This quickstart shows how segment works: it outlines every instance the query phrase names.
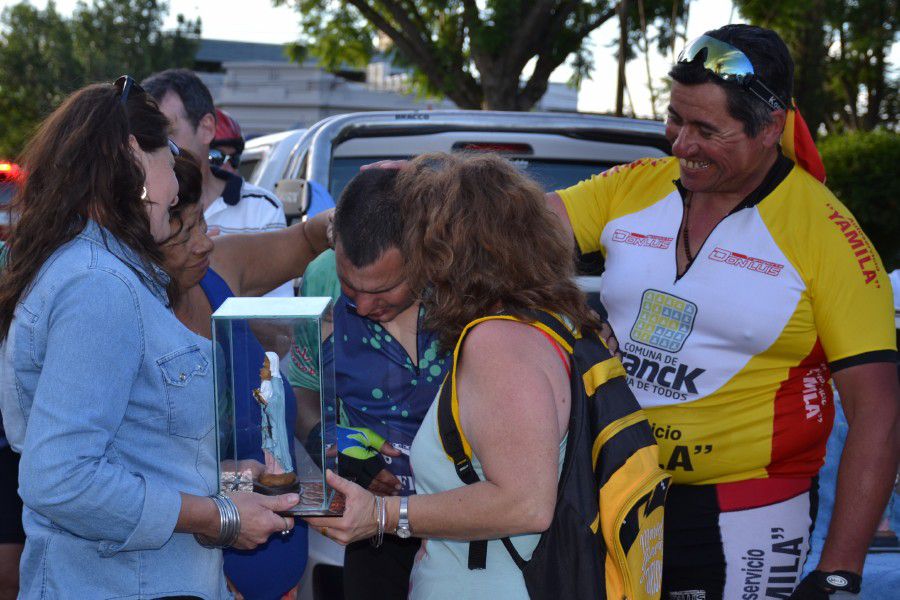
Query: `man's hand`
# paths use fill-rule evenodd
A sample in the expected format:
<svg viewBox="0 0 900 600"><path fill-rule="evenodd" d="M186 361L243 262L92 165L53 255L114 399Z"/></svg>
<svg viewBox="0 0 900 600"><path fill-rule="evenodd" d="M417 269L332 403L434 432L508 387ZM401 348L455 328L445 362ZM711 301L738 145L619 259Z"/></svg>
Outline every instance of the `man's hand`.
<svg viewBox="0 0 900 600"><path fill-rule="evenodd" d="M607 321L603 321L602 325L599 332L600 336L613 356L621 357L619 350L619 345L616 337L610 325Z"/></svg>
<svg viewBox="0 0 900 600"><path fill-rule="evenodd" d="M369 484L367 489L377 495L384 496L397 495L402 488L402 485L398 478L386 469L382 469L372 480Z"/></svg>
<svg viewBox="0 0 900 600"><path fill-rule="evenodd" d="M392 447L384 438L374 431L368 428L337 426L337 445L340 453L360 460L365 460L373 457L379 453L392 457L400 456L401 452Z"/></svg>
<svg viewBox="0 0 900 600"><path fill-rule="evenodd" d="M397 495L402 488L400 481L386 467L382 455L390 457L398 457L403 454L372 429L337 426L338 450L342 456L339 463L342 474L353 479L359 485L378 495Z"/></svg>
<svg viewBox="0 0 900 600"><path fill-rule="evenodd" d="M360 169L362 171L370 169L379 169L398 170L402 168L411 161L408 160L400 159L395 159L391 160L383 160L372 163L369 163L361 166Z"/></svg>

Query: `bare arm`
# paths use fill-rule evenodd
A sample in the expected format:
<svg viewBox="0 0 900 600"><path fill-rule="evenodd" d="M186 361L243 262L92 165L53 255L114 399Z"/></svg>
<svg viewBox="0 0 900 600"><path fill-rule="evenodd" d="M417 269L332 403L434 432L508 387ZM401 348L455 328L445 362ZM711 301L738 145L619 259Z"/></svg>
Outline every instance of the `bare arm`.
<svg viewBox="0 0 900 600"><path fill-rule="evenodd" d="M289 280L301 276L311 260L328 247L327 230L330 211L325 211L306 221L275 231L252 234L238 234L215 237L215 250L210 258L212 266L229 284L237 296L260 296Z"/></svg>
<svg viewBox="0 0 900 600"><path fill-rule="evenodd" d="M556 502L559 444L567 423L570 403L567 375L558 355L537 330L521 324L508 322L489 322L477 327L466 339L458 380L462 427L483 467L486 481L435 494L412 496L409 501L410 526L416 536L465 540L486 539L544 531L551 522ZM330 536L343 543L374 534L371 495L331 474L329 481L347 496L348 509L343 519L311 519L312 526L328 526ZM396 529L399 498L387 498L387 532Z"/></svg>
<svg viewBox="0 0 900 600"><path fill-rule="evenodd" d="M823 571L844 570L861 573L866 553L891 491L897 471L900 448L900 388L895 364L889 363L873 363L846 368L834 374L834 378L849 425L849 430L842 456L839 470L834 511L818 568Z"/></svg>
<svg viewBox="0 0 900 600"><path fill-rule="evenodd" d="M293 389L297 406L297 417L295 425L295 435L299 440L306 441L311 431L321 422L320 405L320 394L318 390L313 390L298 386L294 386Z"/></svg>

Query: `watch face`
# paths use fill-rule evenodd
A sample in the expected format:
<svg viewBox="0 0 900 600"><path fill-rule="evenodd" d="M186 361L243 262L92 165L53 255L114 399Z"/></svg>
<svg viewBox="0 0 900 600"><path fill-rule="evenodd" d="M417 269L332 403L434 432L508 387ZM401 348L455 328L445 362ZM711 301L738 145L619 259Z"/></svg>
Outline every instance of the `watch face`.
<svg viewBox="0 0 900 600"><path fill-rule="evenodd" d="M402 539L406 539L411 537L411 533L410 529L406 528L398 528L396 532L397 536Z"/></svg>
<svg viewBox="0 0 900 600"><path fill-rule="evenodd" d="M826 577L826 582L830 585L836 588L843 588L848 586L849 582L847 579L841 576L832 574Z"/></svg>

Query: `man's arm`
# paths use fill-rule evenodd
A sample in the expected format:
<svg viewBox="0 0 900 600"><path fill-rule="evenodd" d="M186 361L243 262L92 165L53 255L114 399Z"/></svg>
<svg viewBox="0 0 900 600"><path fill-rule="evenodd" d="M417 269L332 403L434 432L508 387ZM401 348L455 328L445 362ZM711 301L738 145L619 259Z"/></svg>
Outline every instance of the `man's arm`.
<svg viewBox="0 0 900 600"><path fill-rule="evenodd" d="M546 193L545 196L547 206L559 219L565 230L569 238L574 241L574 231L569 216L562 199L557 192Z"/></svg>
<svg viewBox="0 0 900 600"><path fill-rule="evenodd" d="M833 375L849 425L849 430L840 463L833 515L818 567L822 571L844 570L861 573L867 550L891 492L897 472L900 447L900 395L896 367L893 363L881 362L848 367Z"/></svg>

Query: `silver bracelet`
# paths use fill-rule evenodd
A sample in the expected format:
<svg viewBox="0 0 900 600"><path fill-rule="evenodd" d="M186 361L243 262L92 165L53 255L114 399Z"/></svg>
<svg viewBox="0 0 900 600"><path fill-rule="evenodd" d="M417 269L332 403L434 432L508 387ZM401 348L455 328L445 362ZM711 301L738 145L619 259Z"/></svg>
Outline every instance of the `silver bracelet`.
<svg viewBox="0 0 900 600"><path fill-rule="evenodd" d="M386 497L382 497L381 505L381 509L378 527L378 545L380 546L383 541L386 525Z"/></svg>
<svg viewBox="0 0 900 600"><path fill-rule="evenodd" d="M385 498L377 495L375 498L375 512L377 527L376 534L370 540L373 547L377 548L381 546L383 542L386 515L385 506Z"/></svg>
<svg viewBox="0 0 900 600"><path fill-rule="evenodd" d="M216 506L219 513L220 524L218 537L213 540L195 532L194 537L201 546L208 548L222 548L230 546L236 542L239 536L241 528L240 515L236 506L232 499L226 495L220 493L210 496Z"/></svg>

